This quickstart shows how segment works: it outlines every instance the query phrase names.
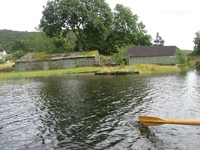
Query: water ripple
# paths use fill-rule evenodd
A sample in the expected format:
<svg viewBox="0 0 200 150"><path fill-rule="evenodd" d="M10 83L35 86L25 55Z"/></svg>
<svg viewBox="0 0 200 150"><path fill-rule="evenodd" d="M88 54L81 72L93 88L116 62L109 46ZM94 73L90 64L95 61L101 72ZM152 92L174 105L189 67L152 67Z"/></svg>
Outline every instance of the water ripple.
<svg viewBox="0 0 200 150"><path fill-rule="evenodd" d="M135 150L158 149L197 149L200 145L198 139L200 134L199 130L199 126L194 126L166 125L154 127L147 127L138 122L137 115L151 115L165 118L196 119L200 118L199 102L200 92L200 79L199 72L192 71L184 74L155 75L153 76L97 76L89 75L75 76L55 76L31 78L20 84L12 84L12 83L0 85L0 149L83 149L131 149Z"/></svg>

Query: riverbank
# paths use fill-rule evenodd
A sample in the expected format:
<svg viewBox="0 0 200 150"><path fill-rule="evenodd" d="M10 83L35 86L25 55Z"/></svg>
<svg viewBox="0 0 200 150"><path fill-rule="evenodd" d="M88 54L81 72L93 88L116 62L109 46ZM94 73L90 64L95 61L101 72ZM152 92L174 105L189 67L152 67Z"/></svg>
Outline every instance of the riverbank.
<svg viewBox="0 0 200 150"><path fill-rule="evenodd" d="M146 74L161 73L180 72L180 69L176 66L161 66L149 64L138 64L140 65L129 66L119 67L121 66L113 67L86 67L78 68L66 69L52 70L48 70L30 71L18 71L4 72L0 72L0 77L1 79L5 78L9 78L26 77L36 76L55 75L71 74L86 73L92 73L99 72L124 71L137 71L141 74Z"/></svg>

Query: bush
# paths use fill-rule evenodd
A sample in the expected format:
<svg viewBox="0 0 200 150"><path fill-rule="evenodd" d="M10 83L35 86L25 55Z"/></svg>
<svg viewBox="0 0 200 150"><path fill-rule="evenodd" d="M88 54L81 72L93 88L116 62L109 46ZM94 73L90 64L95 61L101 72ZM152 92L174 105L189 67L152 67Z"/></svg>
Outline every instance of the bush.
<svg viewBox="0 0 200 150"><path fill-rule="evenodd" d="M12 60L14 60L14 61L20 58L25 55L25 52L21 50L19 50L12 53Z"/></svg>
<svg viewBox="0 0 200 150"><path fill-rule="evenodd" d="M0 64L4 64L6 62L2 59L0 59Z"/></svg>
<svg viewBox="0 0 200 150"><path fill-rule="evenodd" d="M176 50L176 51L175 55L178 61L178 67L181 69L185 69L190 67L190 64L189 63L187 54L183 51L179 50Z"/></svg>
<svg viewBox="0 0 200 150"><path fill-rule="evenodd" d="M131 57L124 54L127 52L127 48L119 49L121 48L115 47L117 48L117 52L119 53L115 53L112 55L112 59L116 61L117 63L118 64L122 67L124 67L125 63L127 58L129 57Z"/></svg>

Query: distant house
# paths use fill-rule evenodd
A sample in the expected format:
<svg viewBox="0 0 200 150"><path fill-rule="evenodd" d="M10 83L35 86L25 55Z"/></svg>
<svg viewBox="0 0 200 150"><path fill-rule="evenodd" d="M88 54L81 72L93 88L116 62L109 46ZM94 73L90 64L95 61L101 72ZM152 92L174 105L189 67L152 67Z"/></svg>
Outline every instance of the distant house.
<svg viewBox="0 0 200 150"><path fill-rule="evenodd" d="M5 59L9 54L8 55L4 49L1 53L0 51L0 59L5 60Z"/></svg>
<svg viewBox="0 0 200 150"><path fill-rule="evenodd" d="M172 65L177 63L177 60L175 56L176 49L179 49L175 46L133 46L131 47L127 47L128 49L127 53L125 54L130 55L130 56L127 61L127 65L144 64L153 64L168 65Z"/></svg>
<svg viewBox="0 0 200 150"><path fill-rule="evenodd" d="M65 53L53 54L49 54L44 52L38 53L32 53L34 52L28 53L21 58L19 59L15 62L15 66L19 71L36 70L43 70L60 69L64 69L80 67L87 66L96 66L100 65L100 59L99 52L97 51L85 51L81 52L77 52Z"/></svg>

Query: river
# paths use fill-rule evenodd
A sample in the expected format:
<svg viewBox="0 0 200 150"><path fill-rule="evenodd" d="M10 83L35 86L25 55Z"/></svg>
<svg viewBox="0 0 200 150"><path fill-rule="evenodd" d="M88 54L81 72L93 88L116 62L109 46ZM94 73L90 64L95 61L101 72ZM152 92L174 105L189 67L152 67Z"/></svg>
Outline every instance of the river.
<svg viewBox="0 0 200 150"><path fill-rule="evenodd" d="M0 149L5 150L43 150L41 149L50 150L57 149L62 150L93 149L98 150L102 149L113 150L120 149L127 150L183 150L196 150L200 148L200 126L184 125L173 125L169 124L147 127L141 124L138 120L138 115L143 115L154 116L169 119L200 119L200 72L195 71L185 73L150 75L147 76L135 75L101 76L89 74L85 75L74 75L48 76L6 80L0 84Z"/></svg>

